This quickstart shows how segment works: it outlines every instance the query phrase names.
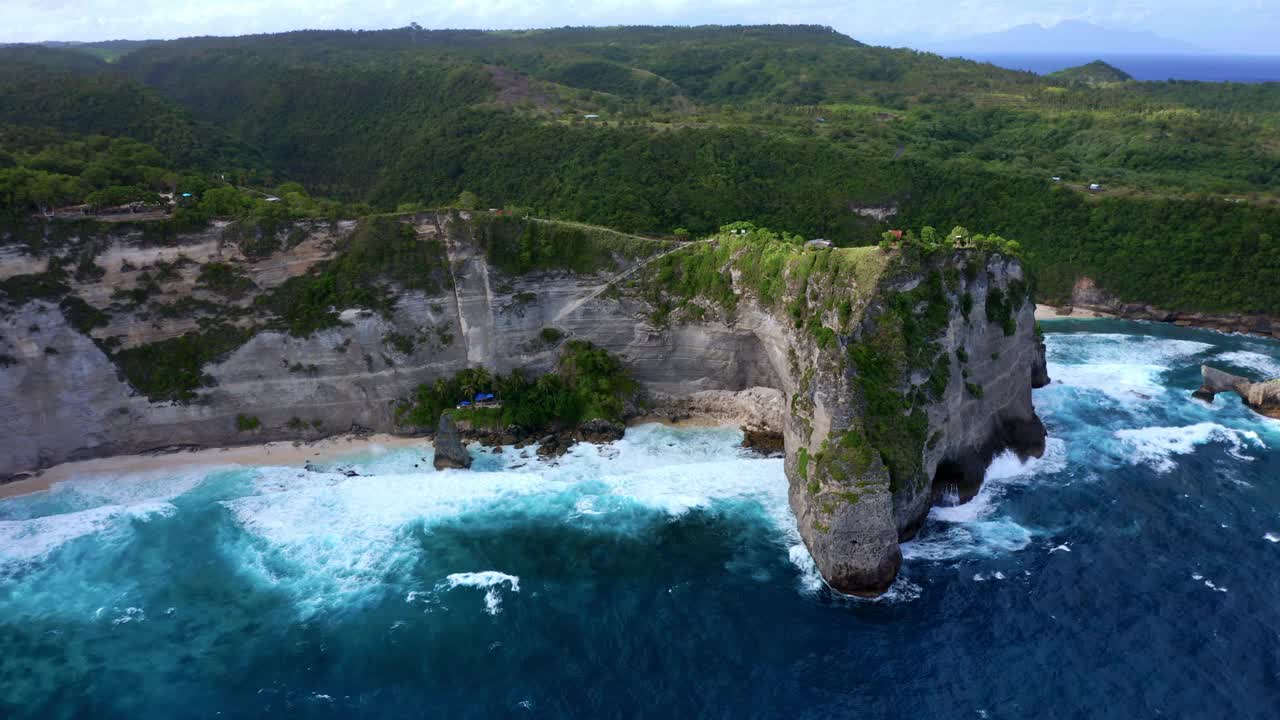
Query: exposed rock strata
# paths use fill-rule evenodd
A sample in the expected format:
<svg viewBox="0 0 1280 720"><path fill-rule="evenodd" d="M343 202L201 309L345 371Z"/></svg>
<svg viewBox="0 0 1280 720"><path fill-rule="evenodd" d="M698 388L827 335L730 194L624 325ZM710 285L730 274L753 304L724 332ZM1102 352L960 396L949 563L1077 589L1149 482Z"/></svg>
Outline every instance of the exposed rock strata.
<svg viewBox="0 0 1280 720"><path fill-rule="evenodd" d="M930 260L903 262L879 249L784 252L767 296L750 268L728 259L720 270L734 302L695 296L671 299L674 311L661 320L654 304L667 285L650 277L644 256L617 256L609 269L590 274L546 270L512 277L499 272L464 231L465 216L405 217L421 239L444 241L451 281L441 293L400 292L393 313L346 308L342 324L301 338L263 330L204 370L213 381L193 404L154 403L130 388L98 344L115 337L129 348L181 334L151 306L112 307L110 324L85 334L71 327L54 301L36 300L7 309L0 321L0 351L13 359L0 373L0 474L14 474L69 460L141 451L176 444L215 446L244 442L236 417L249 414L260 421L253 442L329 435L355 426L397 432L396 407L416 386L479 364L503 374L519 367L533 374L553 369L558 350L543 329L591 342L621 357L660 408L688 408L783 432L792 507L802 536L826 580L838 591L875 595L889 586L902 559L899 544L918 531L936 494L952 486L963 497L975 493L991 455L1007 447L1033 454L1042 448L1044 432L1031 404L1031 387L1048 382L1022 269L1016 260L980 251L945 251ZM163 252L193 260L157 298L161 303L206 294L193 279L210 258L242 266L257 288L236 302L248 309L260 293L319 262L351 227L317 225L292 249L251 260L207 231L169 244ZM111 238L104 253L115 267L106 278L74 282L72 292L100 307L111 300L114 285L129 285L154 249L132 235ZM39 270L41 261L6 247L6 259ZM617 429L593 428L582 437L611 436ZM396 334L417 339L410 347L387 341ZM558 453L575 437L552 437ZM921 335L907 346L908 331Z"/></svg>
<svg viewBox="0 0 1280 720"><path fill-rule="evenodd" d="M893 459L882 446L879 453L867 451L865 425L868 407L867 386L859 382L859 368L842 360L844 353L823 352L804 337L792 335L786 344L802 353L789 382L784 380L792 411L784 425L791 504L803 537L824 577L837 591L874 595L889 588L901 563L900 543L913 537L923 523L935 496L952 485L964 500L975 494L992 456L1007 447L1031 456L1042 453L1045 431L1032 406L1031 388L1047 381L1042 346L1036 339L1032 303L1024 301L1013 311L1011 333L982 313L996 289L1006 294L1025 281L1020 263L996 255L984 261L958 252L916 273L884 281L847 344L875 342L876 336L902 333L901 326L887 319L891 296L916 290L935 272L958 280L929 302L947 307L934 356L946 386L933 401L920 399L932 376L917 372L895 380L898 395L923 403L925 441L919 447L903 440L902 454ZM970 277L963 270L972 261L982 261L982 269ZM965 316L963 296L971 296L973 309ZM911 308L916 316L930 311L921 304Z"/></svg>
<svg viewBox="0 0 1280 720"><path fill-rule="evenodd" d="M1212 403L1215 396L1222 392L1233 392L1239 395L1246 406L1259 413L1268 417L1280 419L1280 378L1262 382L1253 382L1246 378L1219 370L1202 364L1202 386L1193 393L1193 397Z"/></svg>

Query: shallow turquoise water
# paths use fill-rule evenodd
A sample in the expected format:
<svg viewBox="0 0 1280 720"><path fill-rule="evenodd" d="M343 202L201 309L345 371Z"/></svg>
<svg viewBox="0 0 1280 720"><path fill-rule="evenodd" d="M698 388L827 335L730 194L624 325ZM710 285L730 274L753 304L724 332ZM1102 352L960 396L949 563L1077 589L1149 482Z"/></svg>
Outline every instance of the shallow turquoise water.
<svg viewBox="0 0 1280 720"><path fill-rule="evenodd" d="M514 452L480 455L472 473L414 469L430 456L411 449L344 457L364 478L286 468L246 467L76 480L49 493L0 502L0 718L244 717L778 717L1274 717L1280 692L1280 423L1253 416L1232 396L1207 407L1188 398L1205 359L1256 375L1280 375L1280 344L1118 320L1048 323L1052 385L1036 392L1036 404L1052 435L1045 458L1024 464L1009 456L998 458L979 497L965 506L935 509L924 532L904 549L903 575L886 598L874 602L840 599L823 588L794 532L780 461L743 456L737 431L637 428L610 448L580 447L553 467Z"/></svg>

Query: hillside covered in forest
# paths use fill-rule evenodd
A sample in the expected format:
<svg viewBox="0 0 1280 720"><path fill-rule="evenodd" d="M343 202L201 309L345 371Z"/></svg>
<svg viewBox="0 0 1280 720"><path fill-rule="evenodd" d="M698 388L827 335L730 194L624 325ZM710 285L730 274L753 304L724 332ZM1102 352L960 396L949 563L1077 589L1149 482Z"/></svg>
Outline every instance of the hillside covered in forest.
<svg viewBox="0 0 1280 720"><path fill-rule="evenodd" d="M962 223L1019 240L1043 298L1066 299L1079 278L1087 277L1118 298L1172 309L1280 313L1280 106L1280 85L1150 83L1040 76L908 50L873 47L818 26L569 28L515 32L429 31L413 26L376 32L304 31L274 35L53 47L0 47L0 211L10 235L30 236L32 216L83 203L86 211L171 197L178 208L154 232L200 227L211 218L240 218L273 227L293 218L347 218L455 204L526 208L539 215L653 234L704 235L729 222L747 220L844 245L872 245L886 229Z"/></svg>

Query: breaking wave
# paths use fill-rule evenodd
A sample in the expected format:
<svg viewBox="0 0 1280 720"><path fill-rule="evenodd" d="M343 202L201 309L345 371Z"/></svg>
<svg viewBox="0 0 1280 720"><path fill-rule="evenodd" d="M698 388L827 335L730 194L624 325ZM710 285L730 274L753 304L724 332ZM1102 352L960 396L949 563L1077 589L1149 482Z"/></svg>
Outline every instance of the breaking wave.
<svg viewBox="0 0 1280 720"><path fill-rule="evenodd" d="M1052 380L1056 383L1103 393L1116 400L1130 402L1164 395L1169 389L1161 382L1162 376L1180 362L1213 349L1213 345L1202 342L1123 334L1051 334L1046 337L1047 359Z"/></svg>
<svg viewBox="0 0 1280 720"><path fill-rule="evenodd" d="M1258 380L1268 380L1280 378L1280 361L1268 355L1252 351L1241 350L1227 352L1216 355L1213 359L1240 368L1252 370L1259 374Z"/></svg>
<svg viewBox="0 0 1280 720"><path fill-rule="evenodd" d="M336 606L364 595L383 592L383 586L415 562L421 549L411 538L419 527L429 532L433 524L471 514L512 516L511 522L543 521L554 524L587 525L593 533L640 533L648 529L648 512L678 517L694 509L719 511L722 504L749 509L767 519L783 539L796 536L787 501L787 486L780 459L763 460L746 456L736 447L741 435L734 429L676 430L655 425L632 428L622 440L607 446L580 444L554 463L538 460L530 451L508 448L496 455L475 447L476 462L471 471L420 471L356 476L280 468L260 468L254 482L256 495L223 501L236 522L256 539L233 550L245 554L260 579L297 595L305 612ZM406 467L423 460L420 451L405 450L347 458L340 464L362 473Z"/></svg>
<svg viewBox="0 0 1280 720"><path fill-rule="evenodd" d="M1230 428L1213 422L1202 422L1194 425L1182 427L1152 427L1118 430L1113 434L1132 450L1129 460L1134 463L1146 464L1161 473L1169 473L1177 467L1176 457L1194 452L1197 447L1210 443L1221 443L1225 445L1227 454L1238 460L1250 462L1253 458L1243 452L1248 448L1266 448L1257 432Z"/></svg>

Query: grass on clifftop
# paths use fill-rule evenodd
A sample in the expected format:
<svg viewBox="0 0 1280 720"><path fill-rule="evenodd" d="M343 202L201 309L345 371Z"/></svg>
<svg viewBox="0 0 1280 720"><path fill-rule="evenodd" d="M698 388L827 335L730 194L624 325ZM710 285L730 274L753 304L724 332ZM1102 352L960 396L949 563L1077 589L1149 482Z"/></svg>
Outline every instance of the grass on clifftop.
<svg viewBox="0 0 1280 720"><path fill-rule="evenodd" d="M606 228L571 222L537 219L504 212L496 213L474 212L468 224L456 223L457 231L471 230L472 238L484 252L489 263L508 275L520 275L537 271L564 270L584 274L617 269L619 259L632 260L660 252L675 246L672 241L628 235Z"/></svg>
<svg viewBox="0 0 1280 720"><path fill-rule="evenodd" d="M855 368L854 389L865 405L862 420L840 435L829 438L818 453L806 454L800 464L802 479L834 462L855 475L865 472L877 454L890 472L890 488L896 491L924 478L921 463L928 426L926 406L941 399L950 377L951 361L937 340L949 322L954 298L963 298L962 282L974 282L993 254L1020 257L1020 245L997 235L974 234L959 226L944 234L928 226L919 232L886 233L878 247L832 248L807 246L803 238L745 223L726 224L717 236L661 258L635 285L654 306L656 324L703 319L707 303L731 314L745 295L811 335L820 353L845 347L845 362ZM1028 294L1027 286L1020 282L990 293L984 315L1009 335L1015 330L1015 316ZM857 327L873 298L885 304L869 335L858 335ZM887 276L905 281L913 275L922 278L910 290L875 292ZM793 404L793 417L805 422L804 389ZM959 300L965 319L970 319L972 296ZM927 379L916 388L908 379L918 374Z"/></svg>
<svg viewBox="0 0 1280 720"><path fill-rule="evenodd" d="M778 308L786 298L793 304L787 309L796 318L819 318L833 310L844 328L856 320L892 256L876 247L809 249L804 244L804 238L784 232L779 233L744 222L723 226L720 233L707 241L693 244L654 262L651 270L636 284L655 307L655 321L663 325L673 313L692 312L695 320L701 318L701 307L692 301L704 300L728 313L736 309L741 294L748 291L764 308ZM806 306L811 283L823 299L823 306L811 309ZM820 320L814 334L823 335Z"/></svg>

